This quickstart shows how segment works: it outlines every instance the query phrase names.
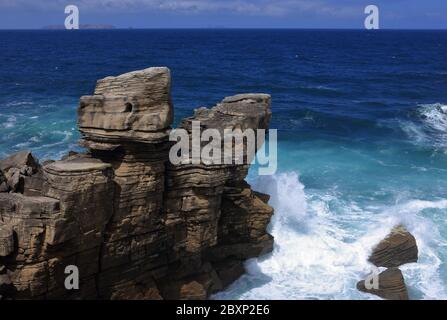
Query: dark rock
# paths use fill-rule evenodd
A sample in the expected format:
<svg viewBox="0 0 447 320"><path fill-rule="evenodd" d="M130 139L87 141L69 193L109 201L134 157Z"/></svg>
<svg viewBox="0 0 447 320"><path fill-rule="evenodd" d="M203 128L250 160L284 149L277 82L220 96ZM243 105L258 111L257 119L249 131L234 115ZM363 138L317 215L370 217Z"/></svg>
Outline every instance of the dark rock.
<svg viewBox="0 0 447 320"><path fill-rule="evenodd" d="M9 190L9 188L7 180L2 170L0 170L0 192L8 192Z"/></svg>
<svg viewBox="0 0 447 320"><path fill-rule="evenodd" d="M400 225L392 229L389 235L374 248L369 260L370 262L379 267L396 267L408 263L417 262L418 258L418 249L416 240L412 234L407 231L404 227Z"/></svg>
<svg viewBox="0 0 447 320"><path fill-rule="evenodd" d="M6 287L11 285L12 283L10 278L8 274L6 273L2 273L4 274L0 274L0 289L1 291L1 287Z"/></svg>
<svg viewBox="0 0 447 320"><path fill-rule="evenodd" d="M228 286L236 280L245 273L245 269L242 261L238 260L227 260L222 263L217 263L213 264L214 267L221 281L224 288Z"/></svg>
<svg viewBox="0 0 447 320"><path fill-rule="evenodd" d="M0 225L0 257L5 257L13 253L14 249L14 243L13 232L12 228L11 228L6 225Z"/></svg>
<svg viewBox="0 0 447 320"><path fill-rule="evenodd" d="M374 294L382 298L392 300L408 300L408 293L402 273L398 268L390 268L378 274L378 289L367 289L366 287L365 280L359 281L357 284L357 290L367 293Z"/></svg>

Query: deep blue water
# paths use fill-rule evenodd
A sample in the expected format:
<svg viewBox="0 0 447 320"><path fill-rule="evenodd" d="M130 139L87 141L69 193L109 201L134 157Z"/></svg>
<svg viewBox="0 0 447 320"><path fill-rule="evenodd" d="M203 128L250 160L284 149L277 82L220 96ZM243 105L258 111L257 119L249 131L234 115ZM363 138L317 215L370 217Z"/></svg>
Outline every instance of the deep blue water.
<svg viewBox="0 0 447 320"><path fill-rule="evenodd" d="M257 177L253 171L249 180L259 189L271 193L276 213L270 228L276 237L275 252L261 260L248 263L249 274L215 298L263 298L356 299L373 298L355 291L355 283L371 269L366 260L368 251L394 224L403 223L417 238L420 250L420 262L402 267L413 299L447 297L447 31L381 31L275 30L114 30L110 31L0 31L0 157L20 149L30 149L41 158L57 158L77 146L76 111L79 96L92 93L97 79L151 66L169 66L173 77L173 96L176 120L188 115L198 106L211 106L225 96L245 92L264 92L273 95L273 121L270 127L278 129L279 169L274 177Z"/></svg>

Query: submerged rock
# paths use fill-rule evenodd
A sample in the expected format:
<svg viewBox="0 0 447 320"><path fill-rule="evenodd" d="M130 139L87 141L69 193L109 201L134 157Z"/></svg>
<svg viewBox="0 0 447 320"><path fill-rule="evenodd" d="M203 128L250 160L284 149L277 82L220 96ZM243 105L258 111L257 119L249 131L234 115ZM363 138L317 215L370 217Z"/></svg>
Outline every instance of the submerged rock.
<svg viewBox="0 0 447 320"><path fill-rule="evenodd" d="M392 300L408 300L408 293L402 273L398 268L390 268L378 274L378 288L367 288L367 284L364 280L357 282L357 289L362 292L374 294L382 298Z"/></svg>
<svg viewBox="0 0 447 320"><path fill-rule="evenodd" d="M18 193L0 193L0 263L8 273L0 281L0 297L16 299L203 299L233 282L243 273L243 261L269 252L273 249L273 238L265 231L274 211L267 203L269 196L254 192L244 180L250 166L246 164L171 164L168 159L171 142L167 141L173 114L170 92L170 73L168 68L151 68L98 80L94 95L81 98L78 123L82 137L80 144L88 149L87 153L72 153L58 161L44 161L42 167L35 166L30 152L2 160L2 170L17 169L24 186L12 188ZM206 128L227 129L238 128L267 129L271 118L270 96L263 94L246 94L226 98L211 109L202 108L180 123L191 139L191 122L198 119ZM79 268L80 290L65 290L65 267L75 265ZM32 167L32 171L22 170L24 166Z"/></svg>
<svg viewBox="0 0 447 320"><path fill-rule="evenodd" d="M406 230L404 226L400 225L396 227L374 248L372 253L369 258L370 262L379 267L397 267L404 264L418 261L418 249L416 241L413 235Z"/></svg>

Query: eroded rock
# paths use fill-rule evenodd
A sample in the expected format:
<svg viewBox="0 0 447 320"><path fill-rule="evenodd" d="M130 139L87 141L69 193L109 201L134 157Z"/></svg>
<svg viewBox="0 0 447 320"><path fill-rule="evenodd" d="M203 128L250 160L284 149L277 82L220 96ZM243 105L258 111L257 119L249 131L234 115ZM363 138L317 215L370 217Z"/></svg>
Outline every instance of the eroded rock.
<svg viewBox="0 0 447 320"><path fill-rule="evenodd" d="M0 161L0 192L7 192L9 191L23 193L25 186L25 178L31 176L39 171L40 167L38 162L33 156L30 151L21 151L10 156Z"/></svg>
<svg viewBox="0 0 447 320"><path fill-rule="evenodd" d="M32 173L37 171L38 167L38 163L31 153L30 151L22 151L11 155L4 159L0 160L0 170L6 172L12 168L17 168L15 169L23 170L23 175L26 172Z"/></svg>
<svg viewBox="0 0 447 320"><path fill-rule="evenodd" d="M359 281L357 284L357 290L367 293L374 294L382 298L392 300L408 300L408 293L402 273L398 268L390 268L378 274L378 288L367 288L368 283L365 283L365 280Z"/></svg>
<svg viewBox="0 0 447 320"><path fill-rule="evenodd" d="M94 95L81 97L80 106L78 110L79 118L79 129L84 136L84 145L95 147L94 143L110 142L119 143L129 141L136 141L144 143L156 143L165 141L169 133L169 129L173 119L173 111L170 90L171 81L169 68L157 67L128 73L114 77L108 77L98 80Z"/></svg>
<svg viewBox="0 0 447 320"><path fill-rule="evenodd" d="M379 267L397 267L404 264L418 261L418 249L416 241L413 235L406 230L404 226L400 225L391 230L391 232L374 248L372 253L369 258L370 262Z"/></svg>
<svg viewBox="0 0 447 320"><path fill-rule="evenodd" d="M14 252L14 245L13 230L8 225L4 224L5 225L0 225L0 257L5 257L9 255Z"/></svg>
<svg viewBox="0 0 447 320"><path fill-rule="evenodd" d="M409 300L408 293L402 272L397 267L407 263L417 262L418 258L418 250L416 240L412 234L407 231L403 225L398 225L392 229L390 233L378 244L374 248L368 260L376 266L389 268L378 275L379 288L368 288L364 280L358 282L357 287L360 291L377 295L385 299L400 300Z"/></svg>
<svg viewBox="0 0 447 320"><path fill-rule="evenodd" d="M98 80L94 95L81 98L78 123L82 137L80 144L88 149L88 153L70 153L60 161L44 161L41 168L28 151L1 161L11 193L0 193L0 230L8 230L0 234L0 257L5 254L9 259L0 260L8 274L0 279L0 296L14 299L203 299L233 282L243 273L243 261L270 252L273 246L273 238L265 231L274 210L267 204L268 196L253 191L244 180L250 167L246 164L215 164L205 163L172 165L168 159L171 142L167 141L173 114L170 92L170 71L166 68L151 68L113 77ZM201 129L212 128L222 131L226 128L255 129L267 129L271 118L270 96L263 94L245 94L226 98L214 107L197 109L194 116L183 120L180 126L190 132L192 121L202 121ZM65 268L68 264L79 267L80 290L65 290Z"/></svg>

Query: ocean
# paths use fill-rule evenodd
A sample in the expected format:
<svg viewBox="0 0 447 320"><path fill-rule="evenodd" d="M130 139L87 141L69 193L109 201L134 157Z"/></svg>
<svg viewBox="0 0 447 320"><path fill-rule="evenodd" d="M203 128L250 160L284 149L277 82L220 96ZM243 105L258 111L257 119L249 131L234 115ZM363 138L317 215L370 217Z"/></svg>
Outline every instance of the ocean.
<svg viewBox="0 0 447 320"><path fill-rule="evenodd" d="M279 30L134 30L62 31L0 31L0 158L18 150L29 149L41 159L58 159L71 149L77 149L76 111L80 95L92 94L97 79L152 66L169 66L173 76L172 91L176 121L191 114L194 108L213 105L225 96L246 92L271 93L273 117L271 127L278 130L278 172L272 176L257 176L257 170L251 170L248 180L256 189L271 194L275 215L269 227L276 240L272 254L246 262L247 273L223 292L216 294L214 299L374 299L378 297L357 292L355 284L372 270L366 259L372 247L396 224L403 223L418 241L419 262L402 266L411 299L447 299L447 31Z"/></svg>

